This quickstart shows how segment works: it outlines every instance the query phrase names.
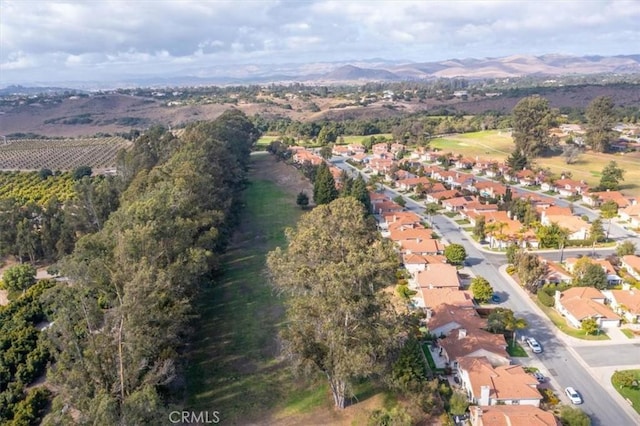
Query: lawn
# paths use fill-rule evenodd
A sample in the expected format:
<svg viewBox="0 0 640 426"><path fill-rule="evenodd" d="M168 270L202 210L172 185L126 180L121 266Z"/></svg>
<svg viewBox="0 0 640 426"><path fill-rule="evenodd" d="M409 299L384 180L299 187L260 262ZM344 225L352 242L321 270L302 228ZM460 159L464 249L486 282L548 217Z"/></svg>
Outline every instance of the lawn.
<svg viewBox="0 0 640 426"><path fill-rule="evenodd" d="M552 308L544 306L536 299L535 302L540 307L559 330L572 337L585 340L610 340L610 338L603 332L597 335L586 335L584 331L574 328L568 325L565 319L556 311Z"/></svg>
<svg viewBox="0 0 640 426"><path fill-rule="evenodd" d="M630 388L625 387L621 388L617 383L615 383L612 378L612 383L615 389L626 399L630 400L632 405L636 412L640 413L640 387ZM640 370L622 370L630 372L634 375L637 383L640 383Z"/></svg>
<svg viewBox="0 0 640 426"><path fill-rule="evenodd" d="M490 131L484 131L461 134L444 138L437 138L430 141L430 147L441 149L446 152L451 152L465 156L472 157L482 157L502 160L507 158L513 148L513 142L509 132L495 130Z"/></svg>
<svg viewBox="0 0 640 426"><path fill-rule="evenodd" d="M623 334L624 334L630 339L634 339L636 336L632 330L626 328L622 328L621 330Z"/></svg>
<svg viewBox="0 0 640 426"><path fill-rule="evenodd" d="M272 135L264 135L260 137L256 143L259 146L264 146L268 145L275 140L277 140L281 137L273 135Z"/></svg>
<svg viewBox="0 0 640 426"><path fill-rule="evenodd" d="M514 342L513 340L508 340L507 350L508 354L512 357L523 357L521 358L528 357L527 353L524 349L518 342Z"/></svg>
<svg viewBox="0 0 640 426"><path fill-rule="evenodd" d="M246 206L239 228L229 249L223 259L224 271L215 284L206 288L200 299L196 336L187 377L187 406L193 410L217 410L225 424L252 421L277 407L290 414L311 409L327 401L327 388L323 381L297 381L277 357L277 332L283 317L282 303L269 286L264 275L265 256L268 251L285 242L284 228L295 224L301 213L295 205L294 196L270 181L252 179L244 195Z"/></svg>

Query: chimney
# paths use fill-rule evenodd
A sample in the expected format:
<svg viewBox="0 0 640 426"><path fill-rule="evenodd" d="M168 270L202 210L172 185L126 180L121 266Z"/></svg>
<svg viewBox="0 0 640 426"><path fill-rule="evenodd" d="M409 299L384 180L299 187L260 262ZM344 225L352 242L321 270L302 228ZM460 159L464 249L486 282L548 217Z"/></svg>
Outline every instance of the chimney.
<svg viewBox="0 0 640 426"><path fill-rule="evenodd" d="M481 386L481 388L480 397L478 401L478 405L482 406L486 406L490 405L489 401L490 395L490 387L488 386Z"/></svg>
<svg viewBox="0 0 640 426"><path fill-rule="evenodd" d="M467 330L462 328L458 330L458 338L461 339L465 338L467 334Z"/></svg>

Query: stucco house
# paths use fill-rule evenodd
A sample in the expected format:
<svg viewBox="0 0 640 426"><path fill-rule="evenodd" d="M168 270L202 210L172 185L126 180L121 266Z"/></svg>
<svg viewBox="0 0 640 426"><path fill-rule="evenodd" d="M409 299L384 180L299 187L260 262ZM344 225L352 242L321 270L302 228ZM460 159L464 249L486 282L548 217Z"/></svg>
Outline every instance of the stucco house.
<svg viewBox="0 0 640 426"><path fill-rule="evenodd" d="M573 287L562 292L556 290L555 297L555 308L560 314L564 316L569 324L576 328L581 328L582 321L588 318L595 318L600 328L608 328L619 327L621 319L609 306L605 305L606 296L598 289L591 287Z"/></svg>

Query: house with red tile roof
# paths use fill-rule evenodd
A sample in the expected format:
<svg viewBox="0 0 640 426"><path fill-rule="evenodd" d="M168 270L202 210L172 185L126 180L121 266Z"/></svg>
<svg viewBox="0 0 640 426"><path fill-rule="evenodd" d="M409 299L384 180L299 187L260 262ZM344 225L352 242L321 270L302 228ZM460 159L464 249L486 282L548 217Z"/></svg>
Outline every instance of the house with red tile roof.
<svg viewBox="0 0 640 426"><path fill-rule="evenodd" d="M442 200L441 203L444 208L449 211L454 212L463 210L466 205L473 202L477 204L478 200L477 197L471 196L464 196Z"/></svg>
<svg viewBox="0 0 640 426"><path fill-rule="evenodd" d="M431 192L427 193L426 198L427 203L436 203L440 204L444 200L456 197L460 195L460 191L454 189L452 190L447 190L443 191Z"/></svg>
<svg viewBox="0 0 640 426"><path fill-rule="evenodd" d="M454 162L454 166L458 169L468 169L466 170L472 169L475 163L475 159L467 157L463 157L463 158L458 159Z"/></svg>
<svg viewBox="0 0 640 426"><path fill-rule="evenodd" d="M500 183L489 181L479 181L474 183L474 187L480 196L492 198L496 198L504 196L507 188L506 185Z"/></svg>
<svg viewBox="0 0 640 426"><path fill-rule="evenodd" d="M621 277L617 275L617 272L613 265L606 259L599 259L585 258L591 263L596 264L602 267L603 271L607 274L607 280L609 285L618 285L622 283ZM579 259L574 257L570 257L565 260L565 267L571 274L575 274L575 267Z"/></svg>
<svg viewBox="0 0 640 426"><path fill-rule="evenodd" d="M569 208L554 206L552 206L547 209L543 210L541 214L541 224L545 226L550 226L553 222L564 228L568 229L570 233L567 238L570 240L586 240L589 236L591 225L580 217L574 216Z"/></svg>
<svg viewBox="0 0 640 426"><path fill-rule="evenodd" d="M373 213L379 215L384 215L390 213L401 212L403 211L403 207L396 203L392 201L380 201L372 205Z"/></svg>
<svg viewBox="0 0 640 426"><path fill-rule="evenodd" d="M632 197L628 197L624 196L621 192L617 191L602 191L598 192L589 192L582 195L582 202L592 207L598 207L602 204L608 201L612 201L616 203L620 209L633 205L637 201Z"/></svg>
<svg viewBox="0 0 640 426"><path fill-rule="evenodd" d="M640 228L640 203L637 203L622 209L618 213L621 219L630 223L631 228Z"/></svg>
<svg viewBox="0 0 640 426"><path fill-rule="evenodd" d="M348 156L352 153L351 152L348 146L344 145L334 145L332 149L332 154L336 156Z"/></svg>
<svg viewBox="0 0 640 426"><path fill-rule="evenodd" d="M626 271L628 273L635 278L640 280L640 256L634 255L624 255L620 260L620 264Z"/></svg>
<svg viewBox="0 0 640 426"><path fill-rule="evenodd" d="M399 180L395 182L395 186L401 190L405 191L410 190L414 190L418 185L422 185L426 189L431 185L431 181L426 177L411 177Z"/></svg>
<svg viewBox="0 0 640 426"><path fill-rule="evenodd" d="M474 307L473 295L469 291L450 288L420 288L419 290L420 302L418 306L431 308L432 309L442 304L448 304L452 306L470 308Z"/></svg>
<svg viewBox="0 0 640 426"><path fill-rule="evenodd" d="M320 165L324 160L323 158L305 149L297 150L293 154L292 158L295 163L302 164L308 162L313 165Z"/></svg>
<svg viewBox="0 0 640 426"><path fill-rule="evenodd" d="M449 288L458 289L460 286L460 279L456 267L450 264L438 263L433 264L427 264L425 270L421 271L416 274L415 281L418 287L423 288ZM429 241L438 241L436 240L426 240Z"/></svg>
<svg viewBox="0 0 640 426"><path fill-rule="evenodd" d="M618 314L622 316L630 323L640 323L640 290L633 288L627 285L622 290L608 290L602 291L610 302L611 308Z"/></svg>
<svg viewBox="0 0 640 426"><path fill-rule="evenodd" d="M526 372L521 365L503 365L494 367L486 357L463 357L458 359L457 371L470 402L482 406L505 405L527 405L535 407L539 407L543 398L537 388L538 382L536 378Z"/></svg>
<svg viewBox="0 0 640 426"><path fill-rule="evenodd" d="M567 178L563 178L558 180L551 184L547 182L542 183L541 188L544 191L553 191L558 192L561 196L568 197L575 195L581 195L587 192L589 189L588 185L583 181L579 181Z"/></svg>
<svg viewBox="0 0 640 426"><path fill-rule="evenodd" d="M596 320L600 328L619 327L621 318L609 306L605 305L606 296L599 290L592 287L573 287L561 292L556 290L555 299L555 308L559 313L565 317L570 325L576 328L581 328L582 321L588 318L592 318Z"/></svg>
<svg viewBox="0 0 640 426"><path fill-rule="evenodd" d="M432 229L420 228L414 228L416 227L407 228L403 226L396 226L389 228L390 233L389 238L394 241L397 242L404 240L419 240L432 239L433 233Z"/></svg>
<svg viewBox="0 0 640 426"><path fill-rule="evenodd" d="M431 239L419 239L417 240L411 239L407 240L402 240L398 241L399 246L402 253L412 253L424 255L440 255L444 253L444 246L439 240Z"/></svg>
<svg viewBox="0 0 640 426"><path fill-rule="evenodd" d="M566 270L559 264L552 261L544 260L547 266L547 272L543 278L545 283L562 284L569 284L572 282L573 278L572 274Z"/></svg>
<svg viewBox="0 0 640 426"><path fill-rule="evenodd" d="M507 344L503 334L493 334L485 330L476 327L466 328L459 327L455 329L446 336L438 341L439 346L443 349L442 354L445 359L449 362L452 368L456 369L460 359L464 357L486 357L492 366L510 365L510 359L506 350Z"/></svg>
<svg viewBox="0 0 640 426"><path fill-rule="evenodd" d="M437 336L447 336L455 330L462 328L466 330L479 329L487 326L487 321L479 316L475 309L466 308L445 303L435 306L427 311L427 326L430 332Z"/></svg>
<svg viewBox="0 0 640 426"><path fill-rule="evenodd" d="M368 168L377 173L382 174L386 174L390 172L395 165L395 161L391 159L379 158L371 158L368 163Z"/></svg>
<svg viewBox="0 0 640 426"><path fill-rule="evenodd" d="M494 405L490 406L469 406L471 426L561 426L560 422L552 413L530 405Z"/></svg>

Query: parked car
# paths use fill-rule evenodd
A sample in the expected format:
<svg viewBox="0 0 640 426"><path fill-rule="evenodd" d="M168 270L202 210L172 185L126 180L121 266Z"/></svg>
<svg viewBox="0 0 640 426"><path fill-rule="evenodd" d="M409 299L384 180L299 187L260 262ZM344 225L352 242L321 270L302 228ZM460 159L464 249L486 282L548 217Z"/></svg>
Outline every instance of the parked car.
<svg viewBox="0 0 640 426"><path fill-rule="evenodd" d="M572 387L569 387L565 388L565 393L572 403L576 405L581 404L582 404L583 401L579 393Z"/></svg>
<svg viewBox="0 0 640 426"><path fill-rule="evenodd" d="M494 293L491 297L491 302L494 303L500 303L501 301L501 299L499 295L495 294Z"/></svg>
<svg viewBox="0 0 640 426"><path fill-rule="evenodd" d="M545 382L545 376L541 373L537 371L535 372L533 372L532 375L536 378L539 383L541 383Z"/></svg>
<svg viewBox="0 0 640 426"><path fill-rule="evenodd" d="M530 337L526 339L526 342L531 349L534 353L542 353L542 348L535 338L531 337Z"/></svg>

